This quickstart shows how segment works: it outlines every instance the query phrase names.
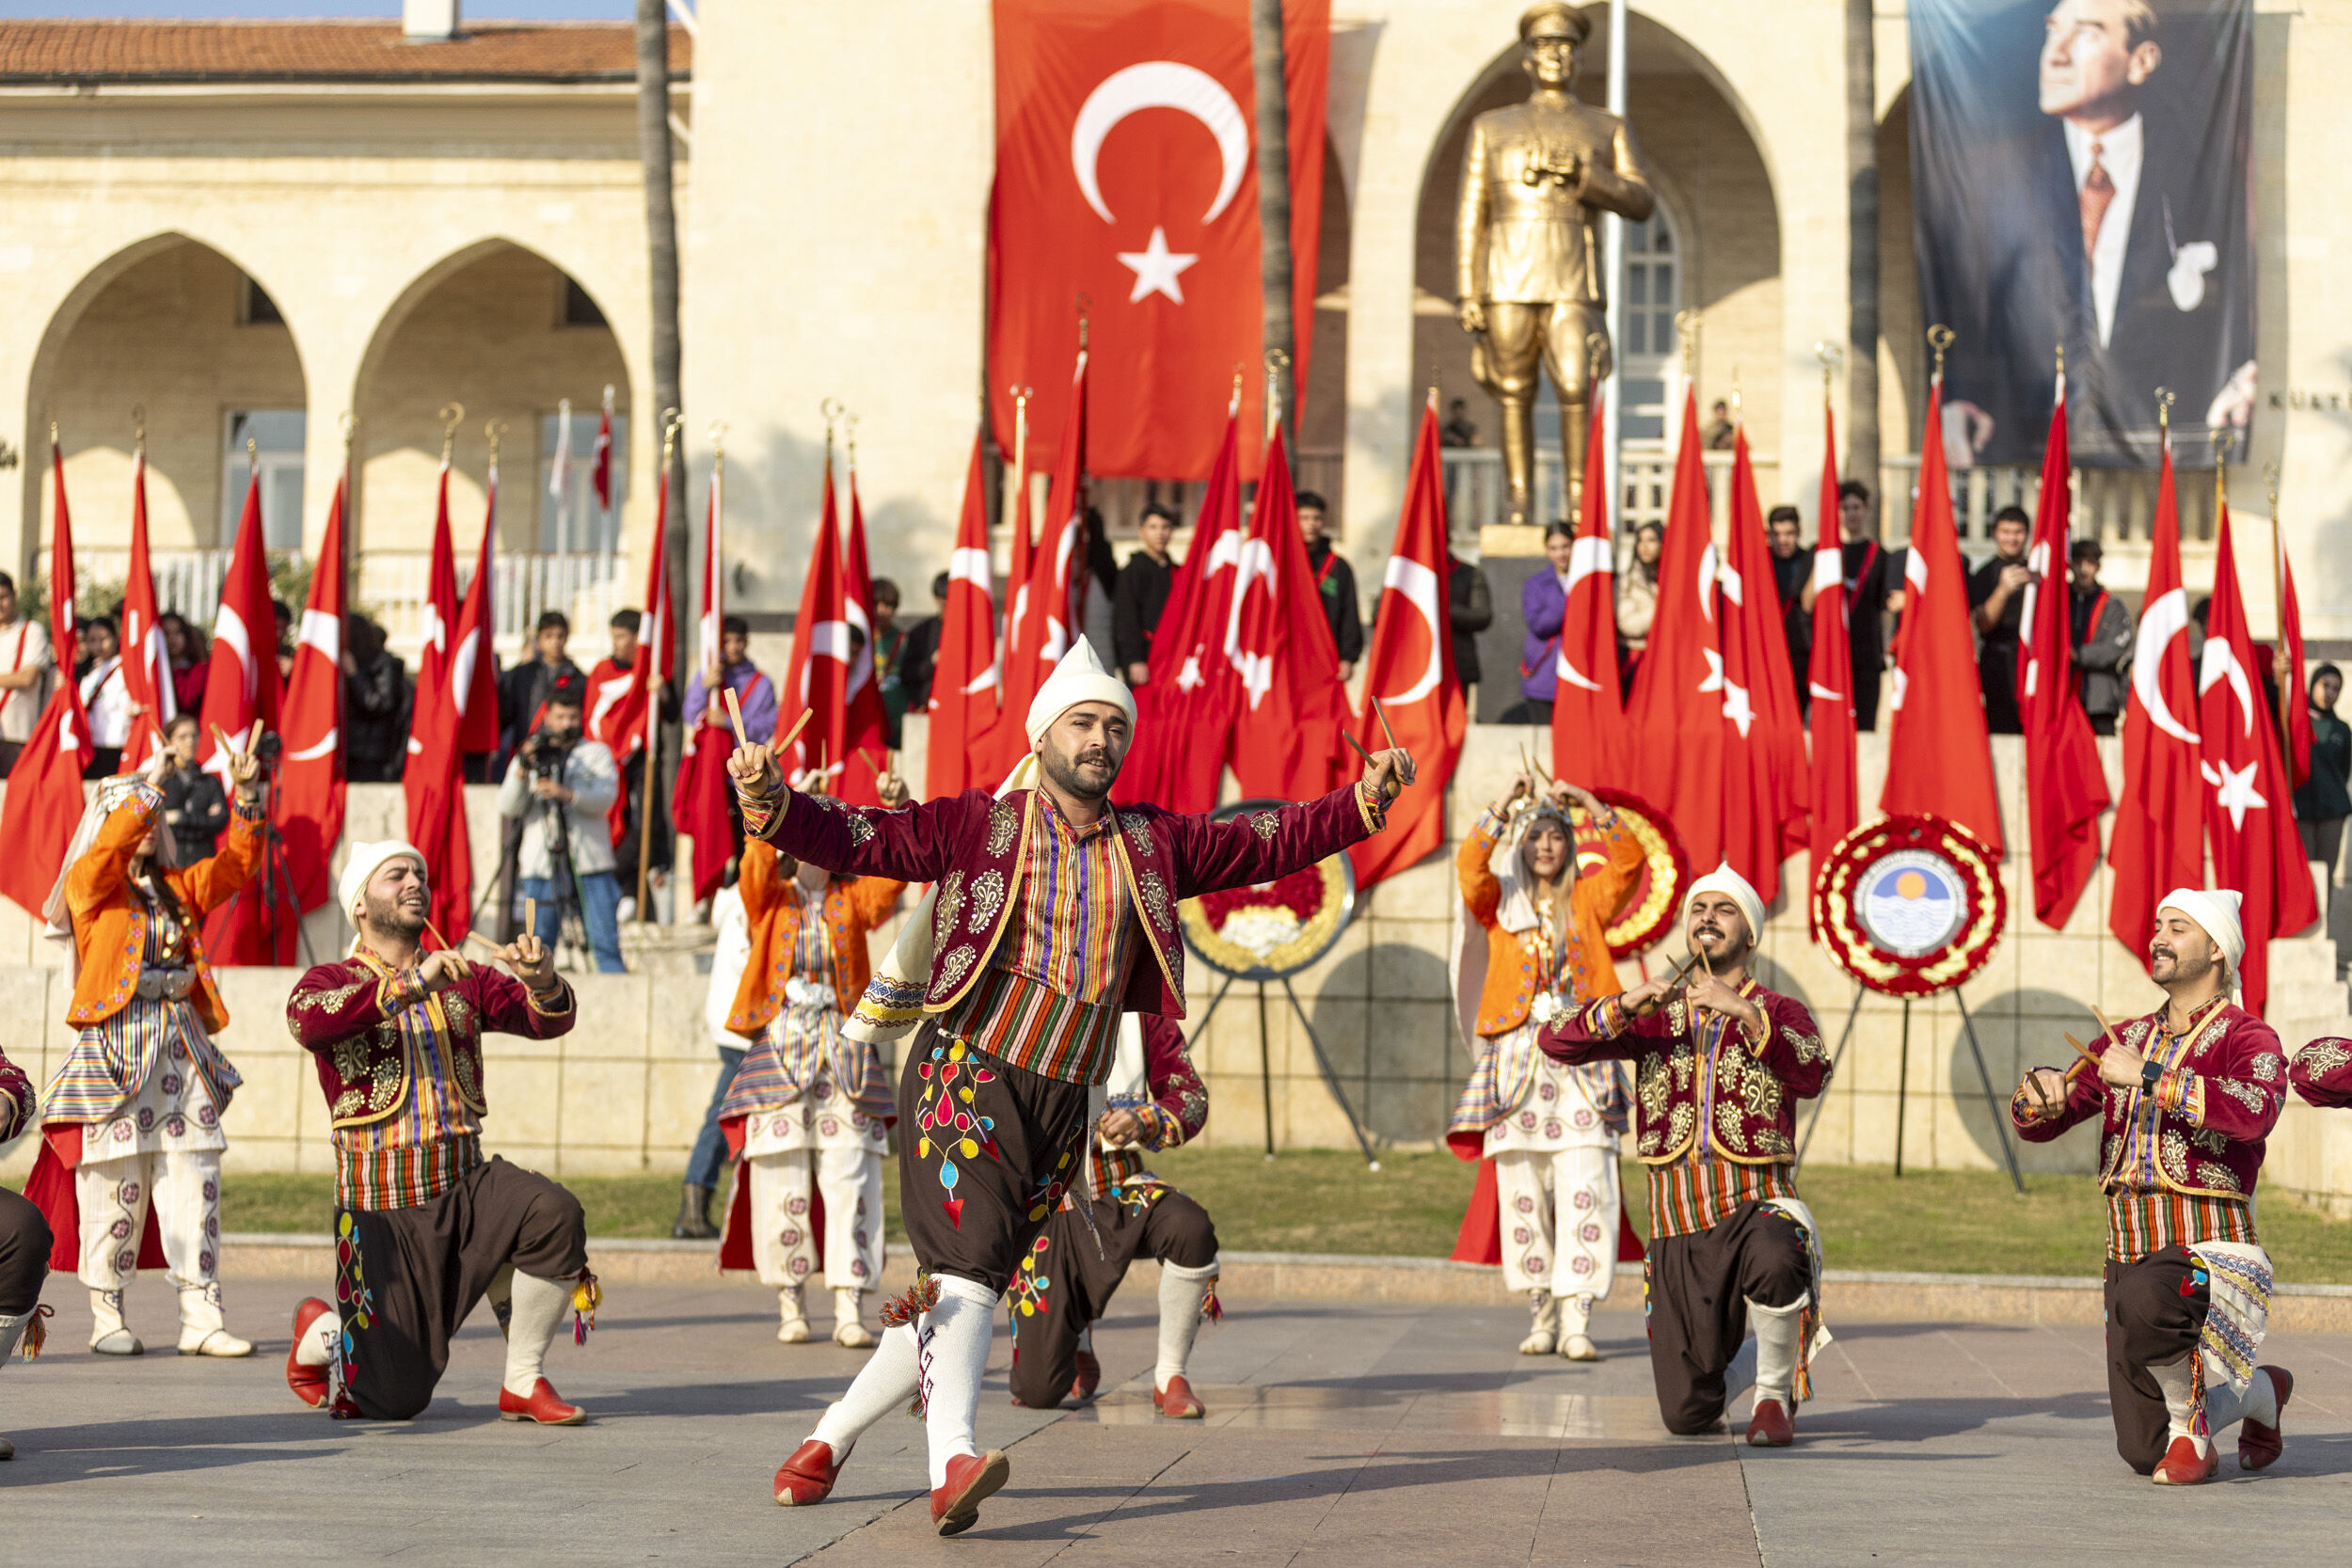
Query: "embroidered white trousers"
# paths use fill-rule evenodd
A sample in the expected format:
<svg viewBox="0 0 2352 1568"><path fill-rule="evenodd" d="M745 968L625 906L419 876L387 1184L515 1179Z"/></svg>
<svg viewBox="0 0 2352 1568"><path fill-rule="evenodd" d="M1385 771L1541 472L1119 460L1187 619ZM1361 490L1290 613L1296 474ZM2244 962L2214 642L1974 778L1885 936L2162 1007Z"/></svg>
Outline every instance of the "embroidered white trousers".
<svg viewBox="0 0 2352 1568"><path fill-rule="evenodd" d="M121 1291L135 1275L140 1240L151 1203L170 1278L181 1287L208 1284L216 1280L220 1151L210 1149L168 1149L80 1162L74 1173L80 1217L80 1280L93 1290Z"/></svg>
<svg viewBox="0 0 2352 1568"><path fill-rule="evenodd" d="M1582 1145L1551 1151L1506 1150L1495 1154L1502 1267L1506 1288L1516 1294L1543 1289L1557 1296L1606 1299L1613 1280L1620 1224L1619 1169L1614 1149Z"/></svg>
<svg viewBox="0 0 2352 1568"><path fill-rule="evenodd" d="M801 1285L821 1265L830 1287L878 1289L883 1265L882 1157L870 1149L850 1146L749 1156L745 1162L750 1177L750 1220L755 1265L761 1282L772 1286ZM825 1226L823 1255L819 1259L812 1222L812 1195L822 1199Z"/></svg>

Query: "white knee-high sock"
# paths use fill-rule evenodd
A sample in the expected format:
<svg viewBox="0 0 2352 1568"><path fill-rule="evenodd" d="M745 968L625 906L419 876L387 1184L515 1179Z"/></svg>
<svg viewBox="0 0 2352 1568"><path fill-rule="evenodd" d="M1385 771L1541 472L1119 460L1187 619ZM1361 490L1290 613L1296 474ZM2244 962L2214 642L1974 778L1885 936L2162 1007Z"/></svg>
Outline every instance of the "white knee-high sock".
<svg viewBox="0 0 2352 1568"><path fill-rule="evenodd" d="M2276 1389L2267 1372L2258 1368L2242 1392L2225 1386L2210 1387L2203 1398L2208 1432L2214 1435L2244 1419L2275 1428L2279 1419Z"/></svg>
<svg viewBox="0 0 2352 1568"><path fill-rule="evenodd" d="M518 1397L528 1398L542 1374L545 1354L562 1325L564 1316L570 1305L575 1282L569 1279L547 1279L517 1272L514 1275L503 1387Z"/></svg>
<svg viewBox="0 0 2352 1568"><path fill-rule="evenodd" d="M913 1324L901 1324L883 1331L874 1352L840 1401L828 1407L810 1436L830 1446L837 1463L863 1433L890 1413L905 1408L915 1395L919 1383L917 1334Z"/></svg>
<svg viewBox="0 0 2352 1568"><path fill-rule="evenodd" d="M1792 1413L1794 1408L1793 1387L1799 1358L1802 1318L1806 1304L1803 1301L1785 1307L1766 1307L1751 1301L1748 1306L1755 1331L1755 1385L1756 1400L1775 1399Z"/></svg>
<svg viewBox="0 0 2352 1568"><path fill-rule="evenodd" d="M1158 1290L1160 1310L1155 1388L1164 1392L1170 1378L1184 1374L1199 1331L1206 1300L1218 1275L1219 1265L1214 1259L1208 1265L1192 1268L1163 1262Z"/></svg>
<svg viewBox="0 0 2352 1568"><path fill-rule="evenodd" d="M319 1316L294 1347L294 1358L296 1364L306 1366L326 1366L335 1359L335 1352L339 1347L341 1329L339 1315L331 1307Z"/></svg>
<svg viewBox="0 0 2352 1568"><path fill-rule="evenodd" d="M927 1404L930 1485L934 1490L945 1484L950 1458L977 1453L976 1434L977 1410L998 1296L977 1282L956 1276L939 1275L940 1295L937 1304L923 1317L918 1333L921 1380Z"/></svg>
<svg viewBox="0 0 2352 1568"><path fill-rule="evenodd" d="M2194 1435L2195 1402L2192 1397L2192 1370L2189 1358L2185 1356L2176 1362L2161 1366L2150 1366L2146 1369L2163 1394L2167 1407L2169 1422L2168 1439ZM2198 1445L2201 1455L2205 1451L2206 1443L2201 1440Z"/></svg>

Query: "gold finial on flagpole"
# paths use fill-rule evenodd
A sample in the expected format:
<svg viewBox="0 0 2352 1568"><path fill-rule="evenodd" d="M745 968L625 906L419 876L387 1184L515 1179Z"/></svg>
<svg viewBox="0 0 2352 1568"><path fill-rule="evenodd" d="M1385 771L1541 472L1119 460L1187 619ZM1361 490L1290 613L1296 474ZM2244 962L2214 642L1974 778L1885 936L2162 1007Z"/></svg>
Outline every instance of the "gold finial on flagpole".
<svg viewBox="0 0 2352 1568"><path fill-rule="evenodd" d="M1229 403L1229 418L1236 416L1242 396L1245 373L1241 365L1236 363L1232 375L1232 386Z"/></svg>
<svg viewBox="0 0 2352 1568"><path fill-rule="evenodd" d="M1701 312L1693 309L1677 311L1674 319L1679 341L1683 372L1686 381L1692 380L1694 372L1695 347L1701 323Z"/></svg>
<svg viewBox="0 0 2352 1568"><path fill-rule="evenodd" d="M673 406L662 410L660 422L662 441L660 467L665 482L674 459L677 437L682 425L682 414L678 408Z"/></svg>
<svg viewBox="0 0 2352 1568"><path fill-rule="evenodd" d="M1291 364L1291 356L1281 350L1274 349L1264 353L1266 433L1268 439L1272 437L1279 422L1281 413L1279 390L1281 372Z"/></svg>
<svg viewBox="0 0 2352 1568"><path fill-rule="evenodd" d="M1739 366L1735 364L1732 374L1730 392L1731 410L1735 426L1743 426L1743 396L1740 384Z"/></svg>
<svg viewBox="0 0 2352 1568"><path fill-rule="evenodd" d="M2278 516L2278 483L2280 470L2278 463L2274 461L2265 464L2263 470L2271 519L2275 530Z"/></svg>
<svg viewBox="0 0 2352 1568"><path fill-rule="evenodd" d="M729 427L726 421L714 419L707 427L707 436L713 447L712 461L714 483L723 471L723 442Z"/></svg>
<svg viewBox="0 0 2352 1568"><path fill-rule="evenodd" d="M246 444L247 449L249 480L258 479L258 441L248 434Z"/></svg>
<svg viewBox="0 0 2352 1568"><path fill-rule="evenodd" d="M843 416L845 448L848 471L853 482L857 469L855 440L855 427L859 420L855 414L845 410Z"/></svg>
<svg viewBox="0 0 2352 1568"><path fill-rule="evenodd" d="M1939 382L1942 378L1946 353L1956 339L1956 334L1947 325L1938 323L1929 328L1928 339L1933 353L1932 379Z"/></svg>
<svg viewBox="0 0 2352 1568"><path fill-rule="evenodd" d="M2058 382L2062 384L2065 376L2065 355L2063 340L2054 344L2056 373Z"/></svg>
<svg viewBox="0 0 2352 1568"><path fill-rule="evenodd" d="M345 467L349 466L349 455L354 440L358 421L353 411L346 409L338 415L338 426L345 456Z"/></svg>
<svg viewBox="0 0 2352 1568"><path fill-rule="evenodd" d="M452 460L455 432L464 418L465 410L463 404L454 401L442 404L437 415L443 427L443 439L441 462L445 467Z"/></svg>
<svg viewBox="0 0 2352 1568"><path fill-rule="evenodd" d="M1091 303L1090 293L1082 290L1073 297L1078 319L1079 350L1082 354L1088 351L1089 341L1089 314Z"/></svg>
<svg viewBox="0 0 2352 1568"><path fill-rule="evenodd" d="M1820 363L1825 404L1832 400L1835 372L1845 360L1845 349L1826 341L1817 341L1815 347L1816 358Z"/></svg>
<svg viewBox="0 0 2352 1568"><path fill-rule="evenodd" d="M146 410L143 403L134 404L132 412L135 433L135 456L143 458L145 439L145 427Z"/></svg>
<svg viewBox="0 0 2352 1568"><path fill-rule="evenodd" d="M507 420L493 419L485 421L485 428L489 449L488 467L494 473L498 465L500 449L502 436L509 427Z"/></svg>
<svg viewBox="0 0 2352 1568"><path fill-rule="evenodd" d="M2169 411L2177 397L2169 388L2160 386L2154 389L2153 395L2157 407L2161 438L2169 447Z"/></svg>
<svg viewBox="0 0 2352 1568"><path fill-rule="evenodd" d="M1587 373L1587 394L1589 398L1593 389L1604 377L1604 370L1609 355L1609 341L1605 333L1590 332L1584 337Z"/></svg>

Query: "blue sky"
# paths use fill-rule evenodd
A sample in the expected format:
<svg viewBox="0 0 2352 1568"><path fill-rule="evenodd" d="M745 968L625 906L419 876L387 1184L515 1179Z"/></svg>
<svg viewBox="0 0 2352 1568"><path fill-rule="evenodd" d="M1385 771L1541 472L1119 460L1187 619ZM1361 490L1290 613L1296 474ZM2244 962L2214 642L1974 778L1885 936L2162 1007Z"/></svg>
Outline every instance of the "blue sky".
<svg viewBox="0 0 2352 1568"><path fill-rule="evenodd" d="M131 17L155 19L241 18L395 17L401 13L400 0L0 0L0 19L117 18ZM462 6L462 14L472 20L627 20L635 16L634 0L474 0Z"/></svg>

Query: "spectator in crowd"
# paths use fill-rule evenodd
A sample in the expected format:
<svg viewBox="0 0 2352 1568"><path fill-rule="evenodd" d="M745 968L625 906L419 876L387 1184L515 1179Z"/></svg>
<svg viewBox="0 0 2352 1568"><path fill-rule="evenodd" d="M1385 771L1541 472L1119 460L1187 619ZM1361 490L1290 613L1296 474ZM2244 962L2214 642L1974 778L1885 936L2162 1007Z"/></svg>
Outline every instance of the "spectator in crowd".
<svg viewBox="0 0 2352 1568"><path fill-rule="evenodd" d="M538 723L541 708L558 683L568 682L585 685L585 675L567 656L569 623L564 612L550 609L540 614L534 630L533 657L503 673L499 681L500 700L501 755L507 758Z"/></svg>
<svg viewBox="0 0 2352 1568"><path fill-rule="evenodd" d="M1645 653L1656 614L1659 594L1659 563L1662 554L1663 528L1657 521L1645 521L1636 528L1630 562L1626 572L1617 579L1615 612L1622 692L1629 693L1635 670Z"/></svg>
<svg viewBox="0 0 2352 1568"><path fill-rule="evenodd" d="M389 652L384 627L366 616L354 611L346 615L344 647L341 657L344 704L343 726L346 775L352 782L389 783L400 779L404 770L414 694L402 659Z"/></svg>
<svg viewBox="0 0 2352 1568"><path fill-rule="evenodd" d="M1304 490L1296 496L1296 507L1310 567L1323 600L1337 649L1342 682L1349 681L1363 651L1364 637L1355 579L1350 563L1337 553L1327 537L1327 504L1322 495Z"/></svg>
<svg viewBox="0 0 2352 1568"><path fill-rule="evenodd" d="M872 580L873 605L874 677L884 707L886 744L894 750L903 745L902 721L908 706L900 669L906 633L897 621L901 603L901 592L893 578L877 578Z"/></svg>
<svg viewBox="0 0 2352 1568"><path fill-rule="evenodd" d="M112 616L98 615L80 624L87 628L91 661L80 681L81 698L88 719L91 753L83 772L86 778L106 777L117 772L130 735L134 705L122 676L118 629Z"/></svg>
<svg viewBox="0 0 2352 1568"><path fill-rule="evenodd" d="M930 585L935 606L934 611L910 627L900 652L899 672L908 712L927 711L944 623L944 611L951 581L950 573L943 571L935 575Z"/></svg>
<svg viewBox="0 0 2352 1568"><path fill-rule="evenodd" d="M1979 667L1988 730L1994 734L2019 734L2023 731L2017 700L2017 673L2025 589L2036 579L2026 562L2030 524L2024 508L2010 504L1996 513L1994 521L1994 557L1977 568L1968 578L1967 595L1979 641Z"/></svg>
<svg viewBox="0 0 2352 1568"><path fill-rule="evenodd" d="M92 649L92 629L89 620L77 617L75 624L75 646L72 675L78 684L96 661Z"/></svg>
<svg viewBox="0 0 2352 1568"><path fill-rule="evenodd" d="M166 725L165 741L179 764L162 784L162 819L173 836L181 866L192 866L214 854L218 835L228 822L229 800L218 777L197 767L200 730L199 716L193 711L181 711Z"/></svg>
<svg viewBox="0 0 2352 1568"><path fill-rule="evenodd" d="M1478 426L1469 419L1466 400L1458 397L1449 401L1447 419L1440 428L1440 445L1449 448L1475 448L1478 444Z"/></svg>
<svg viewBox="0 0 2352 1568"><path fill-rule="evenodd" d="M204 636L177 612L167 611L158 615L156 625L164 637L168 669L178 710L193 713L201 711L209 669L209 651Z"/></svg>
<svg viewBox="0 0 2352 1568"><path fill-rule="evenodd" d="M1846 594L1854 716L1858 731L1874 731L1886 659L1885 616L1901 609L1902 592L1888 585L1901 581L1894 558L1879 545L1872 493L1865 483L1849 479L1838 487L1842 579Z"/></svg>
<svg viewBox="0 0 2352 1568"><path fill-rule="evenodd" d="M1518 671L1530 723L1549 723L1556 691L1557 648L1564 622L1567 574L1573 556L1574 530L1566 521L1556 520L1546 527L1544 541L1546 565L1537 568L1522 587L1523 645Z"/></svg>
<svg viewBox="0 0 2352 1568"><path fill-rule="evenodd" d="M521 826L518 893L536 901L535 936L552 952L560 937L562 905L575 900L599 973L626 973L618 934L615 858L606 816L618 796L619 775L611 750L583 734L585 680L576 675L554 684L507 768L498 800L502 817ZM560 886L567 863L570 887Z"/></svg>
<svg viewBox="0 0 2352 1568"><path fill-rule="evenodd" d="M1801 714L1809 712L1810 690L1807 676L1811 642L1810 585L1813 554L1801 544L1802 515L1794 505L1775 505L1767 515L1768 541L1784 626L1784 636Z"/></svg>
<svg viewBox="0 0 2352 1568"><path fill-rule="evenodd" d="M2312 671L2307 689L2312 736L2310 777L2293 795L2293 807L2307 858L2327 867L2323 881L2331 906L2335 868L2340 855L2345 818L2352 814L2352 730L2334 711L2343 689L2343 677L2337 665L2324 661ZM2323 909L2323 922L2331 931L2335 927L2329 911Z"/></svg>
<svg viewBox="0 0 2352 1568"><path fill-rule="evenodd" d="M2097 736L2113 736L2122 708L2134 650L2134 621L2125 607L2101 588L2098 578L2104 553L2097 540L2082 538L2070 546L2069 609L2073 658L2078 672L2077 695Z"/></svg>
<svg viewBox="0 0 2352 1568"><path fill-rule="evenodd" d="M721 1234L709 1212L713 1195L722 1185L729 1150L720 1116L750 1042L727 1027L745 970L752 960L750 927L738 880L731 875L711 899L708 918L715 936L704 1017L705 1027L721 1060L716 1083L685 1171L680 1211L672 1227L673 1239L709 1240Z"/></svg>
<svg viewBox="0 0 2352 1568"><path fill-rule="evenodd" d="M282 689L285 683L290 682L294 659L293 637L294 613L283 598L273 597L272 604L276 641L276 654Z"/></svg>
<svg viewBox="0 0 2352 1568"><path fill-rule="evenodd" d="M1140 546L1129 556L1119 576L1113 596L1113 636L1116 665L1132 687L1145 685L1152 637L1169 596L1177 562L1168 547L1179 520L1174 509L1155 501L1144 509L1139 525Z"/></svg>
<svg viewBox="0 0 2352 1568"><path fill-rule="evenodd" d="M1477 642L1478 635L1492 626L1494 614L1490 585L1481 567L1450 552L1449 593L1449 620L1455 678L1467 695L1482 679L1482 667Z"/></svg>
<svg viewBox="0 0 2352 1568"><path fill-rule="evenodd" d="M645 752L642 745L631 750L629 736L614 734L596 720L626 694L641 653L642 612L628 607L615 612L609 622L611 653L589 675L590 733L626 761L620 764L621 784L626 801L621 831L613 838L622 895L621 919L636 916L635 899L641 854L639 832L644 820ZM665 810L654 813L652 844L644 855L649 873L665 876L672 863L670 814ZM656 694L658 723L675 723L678 715L678 693L666 686Z"/></svg>
<svg viewBox="0 0 2352 1568"><path fill-rule="evenodd" d="M7 778L48 700L55 661L46 627L21 613L13 577L0 571L0 779Z"/></svg>
<svg viewBox="0 0 2352 1568"><path fill-rule="evenodd" d="M1705 444L1708 451L1728 451L1734 449L1738 428L1729 416L1728 405L1724 400L1717 400L1711 405L1709 419L1704 432Z"/></svg>
<svg viewBox="0 0 2352 1568"><path fill-rule="evenodd" d="M713 722L731 733L731 724L721 692L730 687L736 691L747 738L763 742L773 735L780 706L773 683L748 659L749 625L741 616L726 615L722 620L718 660L697 671L689 682L683 710L690 721Z"/></svg>

